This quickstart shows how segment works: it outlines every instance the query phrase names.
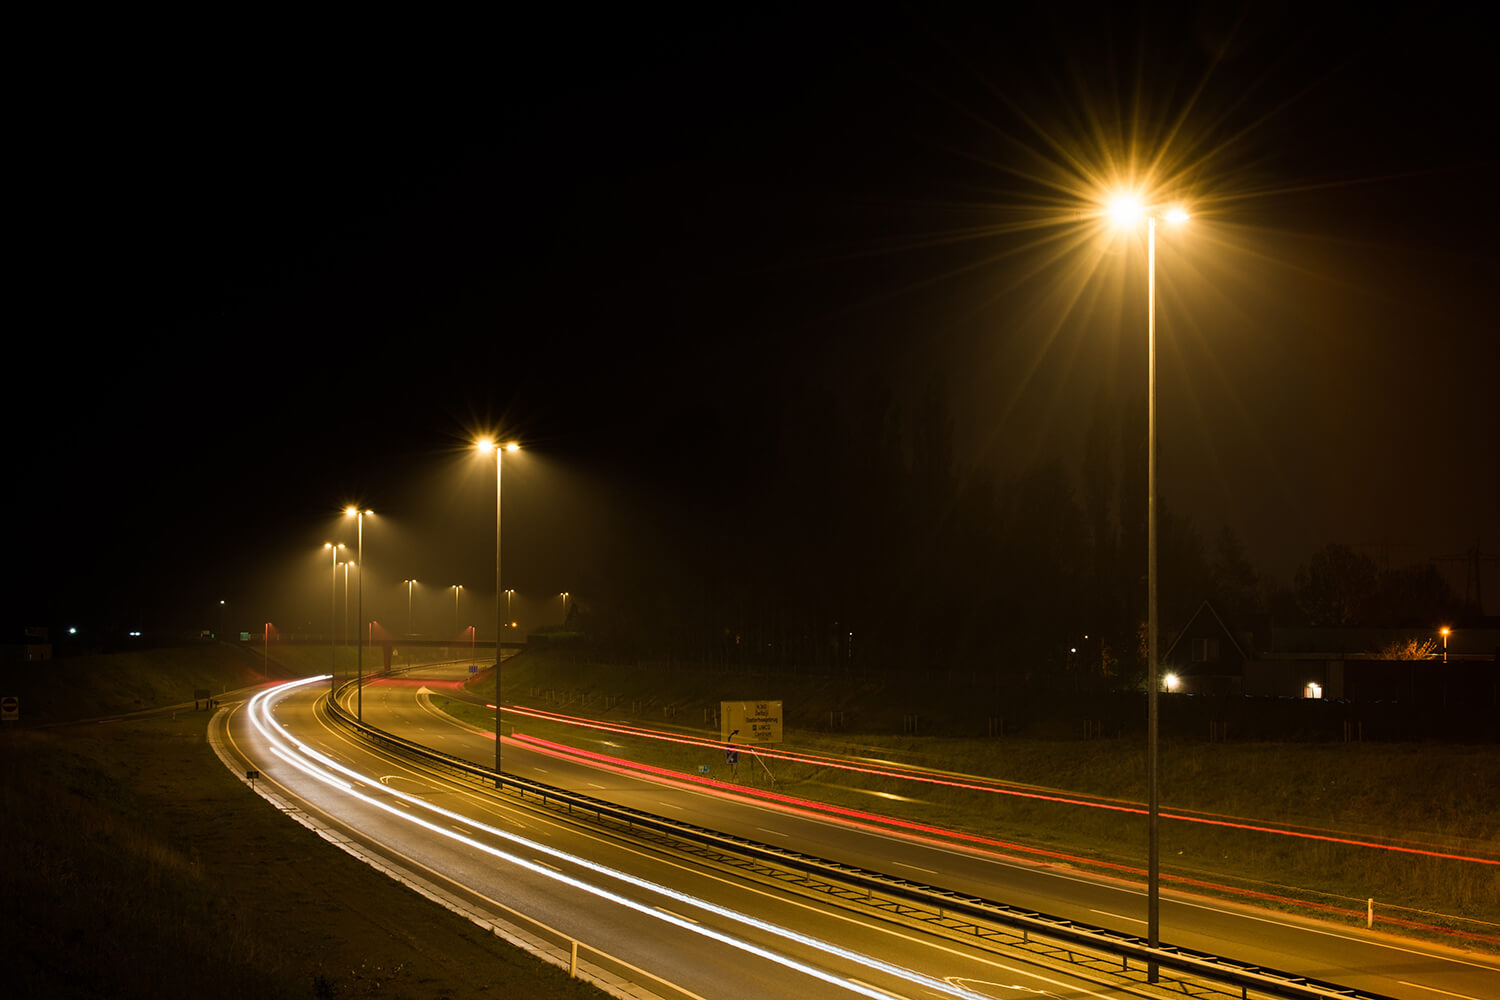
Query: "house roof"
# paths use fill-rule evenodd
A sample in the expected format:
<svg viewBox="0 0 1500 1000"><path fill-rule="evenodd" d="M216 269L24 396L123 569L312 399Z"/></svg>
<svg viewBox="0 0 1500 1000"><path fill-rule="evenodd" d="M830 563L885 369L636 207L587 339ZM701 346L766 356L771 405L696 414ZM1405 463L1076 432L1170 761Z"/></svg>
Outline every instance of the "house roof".
<svg viewBox="0 0 1500 1000"><path fill-rule="evenodd" d="M1168 661L1182 640L1189 635L1195 622L1206 613L1224 637L1228 639L1241 660L1250 659L1234 635L1208 600L1205 599L1183 627L1178 631L1176 636L1161 657L1162 662Z"/></svg>

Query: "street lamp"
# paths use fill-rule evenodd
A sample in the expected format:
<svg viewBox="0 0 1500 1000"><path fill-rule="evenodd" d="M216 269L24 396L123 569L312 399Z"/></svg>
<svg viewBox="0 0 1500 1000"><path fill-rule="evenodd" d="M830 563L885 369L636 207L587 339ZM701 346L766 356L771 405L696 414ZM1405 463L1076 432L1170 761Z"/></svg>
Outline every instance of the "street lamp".
<svg viewBox="0 0 1500 1000"><path fill-rule="evenodd" d="M561 592L560 596L562 604L563 618L563 623L566 624L567 614L567 600L569 596L569 592Z"/></svg>
<svg viewBox="0 0 1500 1000"><path fill-rule="evenodd" d="M501 519L502 511L502 481L503 451L514 452L519 450L519 445L513 442L501 445L491 438L485 437L475 442L476 450L483 455L494 451L496 464L496 558L495 562L496 598L496 637L495 692L496 696L495 733L495 767L497 788L501 788L502 758L501 721L501 641L503 634L503 622L500 609L500 599L502 591L501 561L502 543Z"/></svg>
<svg viewBox="0 0 1500 1000"><path fill-rule="evenodd" d="M461 592L463 588L462 585L453 585L449 588L453 590L455 599L455 635L459 632L460 627L459 624L460 620L459 603Z"/></svg>
<svg viewBox="0 0 1500 1000"><path fill-rule="evenodd" d="M412 629L412 587L416 582L413 578L401 581L408 586L408 635L413 634Z"/></svg>
<svg viewBox="0 0 1500 1000"><path fill-rule="evenodd" d="M331 552L331 595L330 628L331 670L333 678L330 691L336 691L336 638L334 624L337 614L337 585L338 559L339 550L346 547L341 543L329 543L325 542L323 547Z"/></svg>
<svg viewBox="0 0 1500 1000"><path fill-rule="evenodd" d="M362 510L351 506L344 509L345 516L356 517L358 528L358 541L357 562L360 568L357 604L359 621L363 622L362 600L363 580L362 532L363 517L374 512L368 509ZM357 649L357 718L362 721L362 653L364 645L360 644Z"/></svg>
<svg viewBox="0 0 1500 1000"><path fill-rule="evenodd" d="M1443 642L1443 662L1445 665L1448 661L1448 638L1451 632L1451 627L1445 626L1440 628L1440 632Z"/></svg>
<svg viewBox="0 0 1500 1000"><path fill-rule="evenodd" d="M1148 614L1148 751L1147 758L1148 814L1148 945L1152 950L1159 946L1159 722L1157 558L1157 391L1155 279L1156 233L1159 219L1174 225L1185 223L1190 216L1178 206L1164 209L1143 206L1139 198L1133 195L1121 195L1110 205L1109 212L1120 226L1135 225L1144 216L1147 222L1148 240L1148 484L1147 510L1148 514L1147 594ZM1148 982L1158 982L1158 965L1152 960L1148 964Z"/></svg>
<svg viewBox="0 0 1500 1000"><path fill-rule="evenodd" d="M341 619L340 632L340 641L347 646L348 589L348 575L351 561L346 559L342 563L344 570L344 612Z"/></svg>
<svg viewBox="0 0 1500 1000"><path fill-rule="evenodd" d="M516 591L512 588L504 590L506 598L506 605L505 620L509 621L511 617L511 606L512 598L515 592Z"/></svg>

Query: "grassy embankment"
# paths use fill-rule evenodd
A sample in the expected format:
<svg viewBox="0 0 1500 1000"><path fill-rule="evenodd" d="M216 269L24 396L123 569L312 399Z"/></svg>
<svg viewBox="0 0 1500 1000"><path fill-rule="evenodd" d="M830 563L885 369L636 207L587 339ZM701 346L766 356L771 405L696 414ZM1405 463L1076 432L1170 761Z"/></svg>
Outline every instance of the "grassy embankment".
<svg viewBox="0 0 1500 1000"><path fill-rule="evenodd" d="M134 997L305 998L377 996L421 1000L489 995L579 1000L602 995L339 852L244 788L204 742L209 713L187 710L130 716L110 722L63 722L190 702L194 687L223 692L260 680L261 659L241 649L215 645L65 660L3 669L0 692L21 697L22 721L0 731L0 900L0 940L6 941L5 995L12 997ZM273 658L272 677L312 672Z"/></svg>
<svg viewBox="0 0 1500 1000"><path fill-rule="evenodd" d="M1500 786L1500 755L1493 746L1350 743L1164 742L1162 750L1162 811L1193 810L1350 837L1408 840L1448 853L1500 856L1500 811L1494 810L1493 789ZM648 672L574 662L546 654L528 653L506 663L507 701L718 739L704 715L722 699L783 699L788 717L786 749L899 761L905 764L1138 803L1145 799L1145 748L1139 740L964 739L831 731L816 724L827 715L829 679L706 671L675 671L666 685ZM1377 920L1406 919L1500 937L1500 867L1184 821L1163 820L1160 851L1165 878L1192 879L1354 912L1362 922L1366 899L1375 898ZM1084 806L946 788L810 765L770 761L780 791L1103 862L1145 867L1146 818ZM599 750L648 763L694 774L704 764L715 777L728 777L721 752L522 719L515 728L529 735ZM874 716L861 699L897 704L910 713L934 713L945 696L938 685L917 683L904 690L885 685L841 686L838 705L849 715ZM765 773L743 754L738 780L765 785ZM481 674L475 690L489 692L492 681Z"/></svg>

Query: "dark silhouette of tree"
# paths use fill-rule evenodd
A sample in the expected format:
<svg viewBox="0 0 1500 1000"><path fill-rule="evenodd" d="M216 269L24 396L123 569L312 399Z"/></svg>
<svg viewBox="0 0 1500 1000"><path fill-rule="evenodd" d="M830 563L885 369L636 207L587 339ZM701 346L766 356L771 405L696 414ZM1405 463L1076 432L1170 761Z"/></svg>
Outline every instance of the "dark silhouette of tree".
<svg viewBox="0 0 1500 1000"><path fill-rule="evenodd" d="M1382 572L1379 577L1379 588L1372 601L1370 612L1371 624L1396 627L1431 627L1457 620L1461 607L1461 602L1449 584L1431 562Z"/></svg>
<svg viewBox="0 0 1500 1000"><path fill-rule="evenodd" d="M1210 599L1223 618L1237 628L1250 629L1259 621L1265 609L1265 602L1260 579L1250 562L1240 539L1228 525L1223 525L1216 538L1209 564Z"/></svg>
<svg viewBox="0 0 1500 1000"><path fill-rule="evenodd" d="M1294 580L1294 591L1297 603L1309 625L1316 627L1343 627L1369 624L1369 617L1377 591L1378 575L1374 562L1343 544L1329 543L1312 555L1307 563L1297 570Z"/></svg>

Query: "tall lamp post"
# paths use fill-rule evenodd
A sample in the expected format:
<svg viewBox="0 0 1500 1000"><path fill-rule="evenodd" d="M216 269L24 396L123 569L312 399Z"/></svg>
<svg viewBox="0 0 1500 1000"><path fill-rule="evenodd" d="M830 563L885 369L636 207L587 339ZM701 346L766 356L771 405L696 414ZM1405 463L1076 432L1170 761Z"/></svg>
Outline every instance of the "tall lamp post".
<svg viewBox="0 0 1500 1000"><path fill-rule="evenodd" d="M1159 658L1157 577L1157 513L1157 383L1155 287L1156 233L1159 219L1178 225L1188 219L1188 214L1178 207L1164 210L1142 206L1138 199L1127 196L1118 198L1111 206L1111 213L1120 225L1133 225L1145 216L1148 235L1148 459L1147 536L1148 672L1147 680L1148 722L1147 781L1148 785L1148 945L1152 950L1159 946ZM1148 981L1154 983L1160 978L1156 961L1148 961Z"/></svg>
<svg viewBox="0 0 1500 1000"><path fill-rule="evenodd" d="M359 622L364 623L362 607L363 573L364 565L362 553L362 524L364 515L374 514L372 510L346 507L344 514L357 518L358 538L357 563L360 569L357 603ZM362 656L364 645L360 644L357 650L357 718L362 721L362 689L363 685Z"/></svg>
<svg viewBox="0 0 1500 1000"><path fill-rule="evenodd" d="M461 592L463 588L462 585L452 585L451 589L453 590L455 599L455 634L458 634L460 630L460 613L459 609Z"/></svg>
<svg viewBox="0 0 1500 1000"><path fill-rule="evenodd" d="M416 581L413 578L401 581L408 586L408 635L413 634L412 627L412 588Z"/></svg>
<svg viewBox="0 0 1500 1000"><path fill-rule="evenodd" d="M560 595L562 607L563 618L563 622L565 625L567 618L567 601L569 596L569 592L561 592Z"/></svg>
<svg viewBox="0 0 1500 1000"><path fill-rule="evenodd" d="M503 592L501 571L502 533L501 528L503 451L514 452L519 450L519 445L513 442L501 445L491 438L485 436L476 442L476 449L482 454L494 451L496 464L496 557L495 561L496 599L496 635L495 694L496 698L495 731L495 767L497 788L501 787L502 759L501 720L501 640L504 633L500 599Z"/></svg>
<svg viewBox="0 0 1500 1000"><path fill-rule="evenodd" d="M331 692L336 692L336 631L334 626L337 615L337 586L338 560L339 550L346 547L342 543L324 543L324 549L330 550L332 559L331 568L330 648L331 652L331 673L332 677Z"/></svg>

